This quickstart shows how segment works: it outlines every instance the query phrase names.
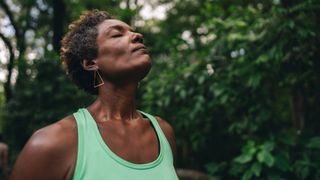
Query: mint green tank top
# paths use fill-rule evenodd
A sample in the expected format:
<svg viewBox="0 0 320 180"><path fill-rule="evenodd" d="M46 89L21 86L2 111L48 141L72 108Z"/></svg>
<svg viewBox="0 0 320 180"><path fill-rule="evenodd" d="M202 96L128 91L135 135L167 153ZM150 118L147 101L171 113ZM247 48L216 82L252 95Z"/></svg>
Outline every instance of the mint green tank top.
<svg viewBox="0 0 320 180"><path fill-rule="evenodd" d="M160 153L155 161L143 164L136 164L125 160L114 153L103 140L96 123L94 119L86 108L81 108L73 114L76 120L78 132L78 148L77 157L73 179L74 180L178 180L178 178L173 165L173 154L170 145L156 119L151 115L141 111L138 111L150 120L156 132L159 141Z"/></svg>

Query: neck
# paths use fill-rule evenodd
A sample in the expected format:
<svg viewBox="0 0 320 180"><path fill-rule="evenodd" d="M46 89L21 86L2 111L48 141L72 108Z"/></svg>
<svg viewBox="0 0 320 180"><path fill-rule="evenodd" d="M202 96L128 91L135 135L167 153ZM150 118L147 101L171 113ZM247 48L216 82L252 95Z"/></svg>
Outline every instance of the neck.
<svg viewBox="0 0 320 180"><path fill-rule="evenodd" d="M124 85L115 85L105 81L105 84L99 87L99 93L98 97L94 103L88 107L91 111L96 117L96 121L100 122L104 122L109 120L120 121L127 121L135 119L139 117L139 116L136 110L135 96L137 88L137 84L136 82Z"/></svg>

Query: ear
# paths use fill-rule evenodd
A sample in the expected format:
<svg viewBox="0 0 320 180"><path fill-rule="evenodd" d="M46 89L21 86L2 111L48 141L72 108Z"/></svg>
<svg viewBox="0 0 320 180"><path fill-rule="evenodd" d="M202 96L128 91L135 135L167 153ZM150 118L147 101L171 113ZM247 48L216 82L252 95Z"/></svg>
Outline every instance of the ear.
<svg viewBox="0 0 320 180"><path fill-rule="evenodd" d="M98 70L97 60L96 59L92 60L88 60L84 59L81 63L81 64L84 69L84 70L91 71Z"/></svg>

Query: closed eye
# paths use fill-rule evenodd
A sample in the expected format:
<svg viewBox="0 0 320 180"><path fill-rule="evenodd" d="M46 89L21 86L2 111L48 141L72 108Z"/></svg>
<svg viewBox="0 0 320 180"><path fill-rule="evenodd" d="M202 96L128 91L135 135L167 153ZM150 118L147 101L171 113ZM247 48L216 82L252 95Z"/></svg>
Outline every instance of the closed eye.
<svg viewBox="0 0 320 180"><path fill-rule="evenodd" d="M110 36L114 38L115 37L121 37L123 35L121 34L117 34Z"/></svg>

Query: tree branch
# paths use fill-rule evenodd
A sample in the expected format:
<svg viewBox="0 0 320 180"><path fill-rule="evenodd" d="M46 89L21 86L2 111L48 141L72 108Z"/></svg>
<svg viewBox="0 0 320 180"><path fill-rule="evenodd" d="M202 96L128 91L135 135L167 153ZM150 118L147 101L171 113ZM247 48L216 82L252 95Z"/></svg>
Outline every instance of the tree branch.
<svg viewBox="0 0 320 180"><path fill-rule="evenodd" d="M0 37L3 41L9 50L9 51L11 55L11 51L13 54L13 47L9 39L6 37L1 33L0 32Z"/></svg>
<svg viewBox="0 0 320 180"><path fill-rule="evenodd" d="M5 0L1 0L0 3L0 5L3 9L7 15L12 25L15 30L16 37L19 37L20 33L20 32L19 28L14 19L13 13L10 11L9 7L6 3Z"/></svg>
<svg viewBox="0 0 320 180"><path fill-rule="evenodd" d="M11 81L12 72L14 63L15 56L14 58L14 52L13 47L9 39L6 37L1 33L0 34L0 38L2 39L9 51L9 61L7 66L7 70L8 72L6 82L4 84L4 88L5 94L6 102L7 104L12 97L12 94Z"/></svg>

